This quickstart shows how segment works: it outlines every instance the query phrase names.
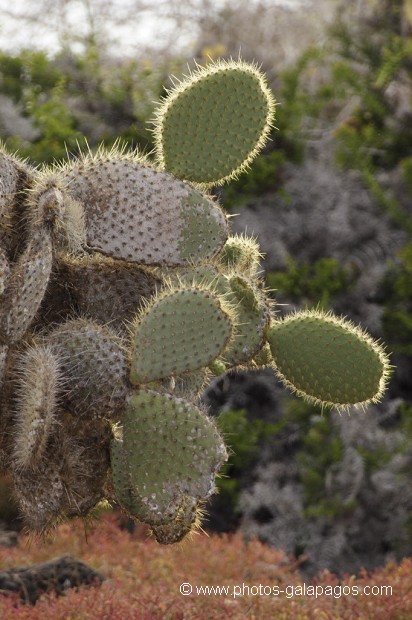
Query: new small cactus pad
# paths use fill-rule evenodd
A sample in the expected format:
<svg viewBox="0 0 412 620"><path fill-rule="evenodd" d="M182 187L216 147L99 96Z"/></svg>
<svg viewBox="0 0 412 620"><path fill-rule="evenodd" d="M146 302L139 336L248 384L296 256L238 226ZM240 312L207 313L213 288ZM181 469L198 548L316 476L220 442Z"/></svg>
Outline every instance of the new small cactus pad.
<svg viewBox="0 0 412 620"><path fill-rule="evenodd" d="M232 276L228 281L231 293L229 297L230 301L235 305L236 311L236 318L238 326L234 337L225 351L223 356L226 362L230 365L235 366L242 363L246 363L257 354L265 342L265 330L269 323L270 319L269 300L264 296L263 292L248 279L240 276Z"/></svg>
<svg viewBox="0 0 412 620"><path fill-rule="evenodd" d="M228 238L219 256L219 260L222 265L228 269L234 270L238 273L247 277L254 277L257 273L260 261L262 257L257 241L253 238L242 235L235 235Z"/></svg>
<svg viewBox="0 0 412 620"><path fill-rule="evenodd" d="M151 391L141 391L134 394L129 398L123 419L123 442L112 445L112 457L116 462L114 472L114 482L115 492L119 486L118 500L122 503L126 503L126 508L141 520L152 525L157 525L175 520L183 504L188 497L196 499L207 498L214 490L214 476L227 457L225 446L212 420L194 404L167 394L161 394Z"/></svg>
<svg viewBox="0 0 412 620"><path fill-rule="evenodd" d="M131 382L136 385L143 384L171 376L178 375L207 366L222 352L232 334L233 326L230 315L230 309L224 300L209 290L195 287L188 287L164 292L149 302L147 308L137 317L132 330L133 338L132 358L130 376Z"/></svg>
<svg viewBox="0 0 412 620"><path fill-rule="evenodd" d="M264 145L273 123L274 109L274 100L263 75L255 66L243 62L229 61L210 64L206 67L200 67L176 86L158 109L155 125L155 138L160 165L178 177L207 186L219 184L243 171Z"/></svg>
<svg viewBox="0 0 412 620"><path fill-rule="evenodd" d="M84 212L82 205L74 200L71 200L69 195L62 190L60 174L51 169L47 169L35 177L28 199L28 212L32 220L40 220L51 227L53 236L54 247L56 251L65 251L77 254L86 243L86 234Z"/></svg>
<svg viewBox="0 0 412 620"><path fill-rule="evenodd" d="M307 311L290 315L281 321L275 321L268 330L267 337L276 367L281 378L291 389L308 400L320 404L342 408L352 405L378 401L384 391L388 370L388 359L382 347L350 322L318 311Z"/></svg>
<svg viewBox="0 0 412 620"><path fill-rule="evenodd" d="M163 379L150 384L150 387L159 392L166 393L172 392L176 397L188 398L192 400L196 399L211 380L212 374L209 367L207 368L203 368L174 377L174 376Z"/></svg>

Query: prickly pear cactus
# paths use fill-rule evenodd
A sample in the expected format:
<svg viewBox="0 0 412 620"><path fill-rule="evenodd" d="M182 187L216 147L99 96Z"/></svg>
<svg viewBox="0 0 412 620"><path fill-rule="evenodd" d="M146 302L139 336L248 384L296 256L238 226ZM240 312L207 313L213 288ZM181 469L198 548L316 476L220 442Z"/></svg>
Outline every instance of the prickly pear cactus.
<svg viewBox="0 0 412 620"><path fill-rule="evenodd" d="M159 543L175 543L201 525L202 506L215 489L215 477L227 456L225 444L215 423L196 400L209 379L235 366L274 365L282 381L303 398L337 409L379 401L384 391L390 365L382 347L350 322L321 312L300 312L278 321L273 302L259 276L260 246L248 236L230 236L226 215L208 189L242 173L264 145L273 124L275 103L264 77L256 67L243 62L220 62L198 69L172 89L158 107L154 123L156 160L116 147L82 155L77 160L36 171L0 147L0 466L13 477L15 493L27 526L42 533L66 517L84 516L103 499L121 507L127 514L150 525Z"/></svg>

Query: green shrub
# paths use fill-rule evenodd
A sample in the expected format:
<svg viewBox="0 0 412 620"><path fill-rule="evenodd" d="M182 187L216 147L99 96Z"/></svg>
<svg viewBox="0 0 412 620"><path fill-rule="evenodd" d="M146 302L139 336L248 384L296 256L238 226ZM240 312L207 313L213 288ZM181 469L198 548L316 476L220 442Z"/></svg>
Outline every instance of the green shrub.
<svg viewBox="0 0 412 620"><path fill-rule="evenodd" d="M269 288L276 290L277 299L282 300L285 296L294 302L309 306L316 305L321 308L325 309L329 307L333 297L347 290L351 281L350 274L339 263L335 258L322 258L313 263L298 264L294 259L289 258L287 262L287 270L282 272L269 272L266 276L266 282Z"/></svg>
<svg viewBox="0 0 412 620"><path fill-rule="evenodd" d="M223 411L218 418L218 426L229 447L229 459L223 466L217 479L217 486L219 490L219 503L231 512L236 515L239 495L242 484L242 478L258 460L259 454L259 449L264 441L271 441L278 431L279 424L269 423L257 418L251 420L247 418L247 413L244 409Z"/></svg>
<svg viewBox="0 0 412 620"><path fill-rule="evenodd" d="M286 159L283 151L273 150L263 154L252 163L249 171L240 175L238 179L231 182L226 186L222 192L222 204L227 210L231 210L237 205L245 202L265 193L266 192L276 190L280 184L282 167Z"/></svg>
<svg viewBox="0 0 412 620"><path fill-rule="evenodd" d="M40 91L47 92L51 90L61 81L63 74L56 64L51 61L45 53L31 50L23 50L21 53L15 56L0 52L0 91L4 94L12 98L16 103L24 101L27 88L31 88L38 92Z"/></svg>
<svg viewBox="0 0 412 620"><path fill-rule="evenodd" d="M382 323L385 337L387 339L388 345L394 352L403 354L412 357L412 244L408 244L400 251L397 263L393 264L388 273L383 284L383 290L386 301Z"/></svg>

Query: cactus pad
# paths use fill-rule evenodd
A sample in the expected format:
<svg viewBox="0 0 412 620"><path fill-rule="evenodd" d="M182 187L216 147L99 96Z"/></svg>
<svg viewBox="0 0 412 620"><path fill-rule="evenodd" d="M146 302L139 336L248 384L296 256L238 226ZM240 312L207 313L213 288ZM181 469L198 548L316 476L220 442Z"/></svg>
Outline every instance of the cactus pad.
<svg viewBox="0 0 412 620"><path fill-rule="evenodd" d="M221 353L232 334L231 312L227 304L210 290L193 287L164 291L150 301L144 311L136 318L132 332L133 346L130 379L133 384L138 385L158 380L173 375L178 375L207 366Z"/></svg>
<svg viewBox="0 0 412 620"><path fill-rule="evenodd" d="M158 110L155 125L155 136L158 158L161 166L180 178L207 186L224 182L245 169L264 145L273 122L274 100L263 76L254 65L234 61L222 62L199 68L170 91Z"/></svg>
<svg viewBox="0 0 412 620"><path fill-rule="evenodd" d="M234 366L249 361L261 348L265 342L265 331L270 319L270 308L271 304L263 291L249 278L236 274L232 270L227 274L223 273L216 264L207 264L191 268L181 269L178 274L170 274L171 279L176 281L180 280L188 285L209 286L231 304L233 320L236 326L221 356L228 366Z"/></svg>
<svg viewBox="0 0 412 620"><path fill-rule="evenodd" d="M14 432L14 452L13 459L17 469L23 468L34 465L42 460L51 433L56 424L56 412L61 384L61 376L58 360L51 350L45 347L32 347L23 353L15 369L18 380L16 411L16 422Z"/></svg>
<svg viewBox="0 0 412 620"><path fill-rule="evenodd" d="M112 257L148 265L162 264L177 265L205 260L216 254L227 240L227 229L226 218L221 210L213 200L166 172L153 169L143 157L136 154L129 155L101 150L96 156L87 156L70 166L61 169L62 183L66 185L66 194L81 205L85 214L87 244L97 250Z"/></svg>
<svg viewBox="0 0 412 620"><path fill-rule="evenodd" d="M0 343L15 343L21 338L29 327L40 305L46 290L52 266L52 246L50 236L46 230L39 230L34 233L23 253L12 267L3 296L0 300Z"/></svg>
<svg viewBox="0 0 412 620"><path fill-rule="evenodd" d="M94 418L110 418L119 416L123 408L129 388L127 382L128 367L124 350L120 339L107 328L83 319L66 322L48 335L47 342L60 360L65 389L64 406L70 411L79 415Z"/></svg>
<svg viewBox="0 0 412 620"><path fill-rule="evenodd" d="M129 472L124 456L123 445L123 439L115 436L111 442L110 449L111 473L113 489L113 499L131 516L139 514L140 503L137 498L130 479ZM117 433L119 433L119 428L117 428Z"/></svg>
<svg viewBox="0 0 412 620"><path fill-rule="evenodd" d="M263 346L265 342L265 332L270 320L270 306L269 301L264 295L262 291L258 288L247 278L240 276L232 276L228 281L231 293L230 300L235 306L237 329L227 348L223 353L223 357L226 363L233 366L250 361L260 350Z"/></svg>
<svg viewBox="0 0 412 620"><path fill-rule="evenodd" d="M229 237L217 258L221 265L226 269L231 271L236 270L236 272L247 277L252 277L256 275L262 255L258 244L254 238L244 235L235 235Z"/></svg>
<svg viewBox="0 0 412 620"><path fill-rule="evenodd" d="M123 443L116 443L115 464L113 468L115 489L120 482L119 502L129 496L128 504L139 519L152 525L168 523L176 518L187 497L198 499L207 498L214 490L214 476L227 457L225 446L214 424L201 409L187 401L164 394L148 391L137 392L129 399L123 420Z"/></svg>
<svg viewBox="0 0 412 620"><path fill-rule="evenodd" d="M276 368L283 382L295 392L310 401L324 405L341 408L378 401L382 395L387 378L389 366L388 359L382 348L361 330L348 321L317 311L308 311L289 315L284 320L274 322L266 334Z"/></svg>
<svg viewBox="0 0 412 620"><path fill-rule="evenodd" d="M59 266L58 281L63 282L69 291L71 306L82 316L86 316L94 321L104 324L110 323L110 327L119 330L124 330L124 323L132 320L144 300L150 298L155 292L161 281L160 277L153 274L149 269L142 266L120 260L115 260L100 254L96 254L77 257L66 256L61 259ZM49 307L56 297L56 290L49 301Z"/></svg>
<svg viewBox="0 0 412 620"><path fill-rule="evenodd" d="M82 205L70 198L65 191L65 183L61 180L61 175L52 168L46 167L43 171L38 173L35 177L28 201L32 217L47 223L52 230L54 246L59 251L66 251L72 253L78 253L86 241L84 211Z"/></svg>
<svg viewBox="0 0 412 620"><path fill-rule="evenodd" d="M33 176L33 171L19 158L6 152L0 141L0 250L4 250L9 257L15 254L16 247L20 242L22 232L20 227L22 215L23 190L32 184Z"/></svg>

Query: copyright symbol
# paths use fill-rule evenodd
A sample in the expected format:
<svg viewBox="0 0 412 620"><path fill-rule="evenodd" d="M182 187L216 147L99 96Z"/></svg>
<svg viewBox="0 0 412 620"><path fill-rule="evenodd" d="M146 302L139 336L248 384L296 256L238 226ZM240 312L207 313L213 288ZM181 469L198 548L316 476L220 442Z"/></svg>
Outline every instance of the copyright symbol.
<svg viewBox="0 0 412 620"><path fill-rule="evenodd" d="M180 593L183 595L187 596L191 594L193 589L192 585L189 583L182 583L180 586Z"/></svg>

